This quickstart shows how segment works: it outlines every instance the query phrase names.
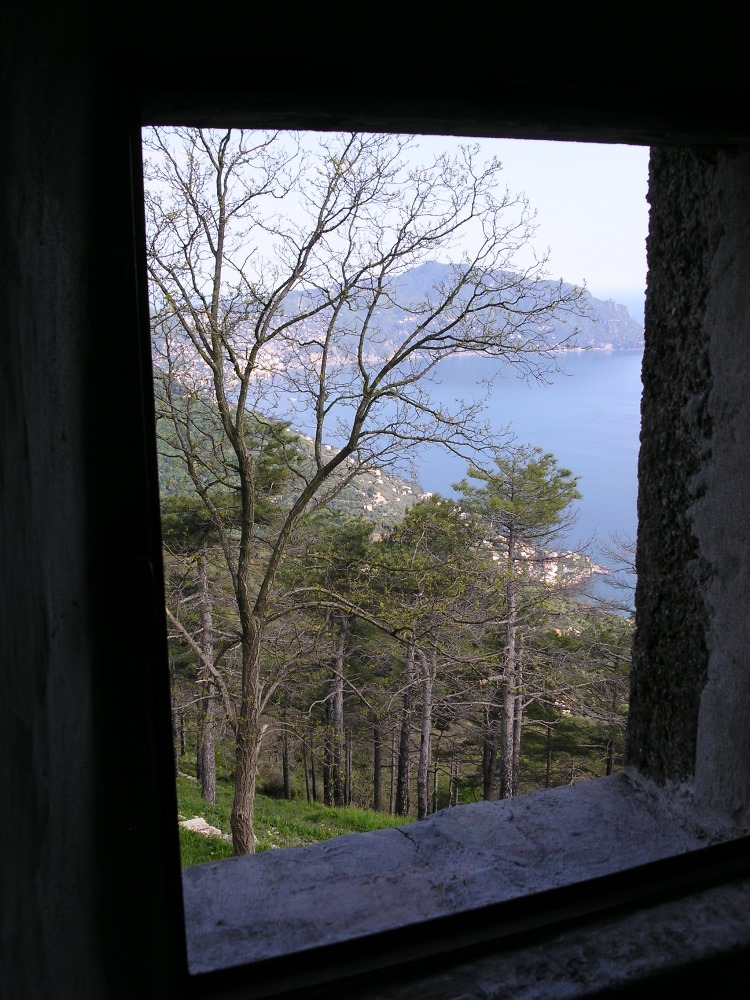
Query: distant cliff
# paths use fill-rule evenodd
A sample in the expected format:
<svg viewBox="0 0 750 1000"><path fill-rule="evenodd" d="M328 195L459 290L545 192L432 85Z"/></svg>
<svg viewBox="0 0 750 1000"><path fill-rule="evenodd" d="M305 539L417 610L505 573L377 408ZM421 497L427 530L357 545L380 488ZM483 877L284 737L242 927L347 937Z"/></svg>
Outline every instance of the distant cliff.
<svg viewBox="0 0 750 1000"><path fill-rule="evenodd" d="M576 322L579 331L574 340L573 347L615 350L633 350L642 349L644 345L644 332L642 327L630 314L628 307L611 299L605 300L596 299L586 291L583 300L588 315Z"/></svg>

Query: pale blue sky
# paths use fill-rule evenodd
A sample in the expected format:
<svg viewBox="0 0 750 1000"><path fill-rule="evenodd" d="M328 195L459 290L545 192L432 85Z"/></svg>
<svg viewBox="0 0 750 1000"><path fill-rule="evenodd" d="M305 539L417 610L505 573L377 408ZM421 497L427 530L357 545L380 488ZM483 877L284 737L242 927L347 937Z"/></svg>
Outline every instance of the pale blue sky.
<svg viewBox="0 0 750 1000"><path fill-rule="evenodd" d="M476 139L488 156L496 156L503 164L506 184L511 193L525 193L532 208L537 210L538 240L540 248L551 248L549 276L575 283L585 283L593 296L600 298L612 297L629 305L633 297L641 297L645 291L646 265L645 245L648 222L647 185L648 147L561 142L494 139ZM451 137L418 137L419 146L431 153L449 149L468 140Z"/></svg>
<svg viewBox="0 0 750 1000"><path fill-rule="evenodd" d="M502 164L505 184L512 195L524 193L536 214L538 253L551 249L547 270L550 277L585 285L596 298L613 298L629 306L634 317L641 321L646 277L645 244L648 224L647 181L649 148L645 147L546 141L496 139L471 139L441 136L416 136L412 141L417 148L406 156L417 162L428 162L441 152L452 152L461 144L478 142L486 158L496 157Z"/></svg>

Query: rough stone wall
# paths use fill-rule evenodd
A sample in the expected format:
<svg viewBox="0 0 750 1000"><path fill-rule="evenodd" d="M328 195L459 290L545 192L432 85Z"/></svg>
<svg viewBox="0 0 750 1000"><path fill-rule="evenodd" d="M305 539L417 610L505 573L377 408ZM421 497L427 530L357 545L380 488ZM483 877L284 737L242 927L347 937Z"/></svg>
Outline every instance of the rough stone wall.
<svg viewBox="0 0 750 1000"><path fill-rule="evenodd" d="M695 791L701 804L742 827L750 825L750 544L750 394L747 387L750 350L750 154L747 150L656 150L652 152L650 187L651 214L640 464L637 617L628 741L628 761L657 781L695 779Z"/></svg>
<svg viewBox="0 0 750 1000"><path fill-rule="evenodd" d="M708 615L707 646L707 682L701 694L695 788L699 803L744 828L750 828L750 150L720 151L708 176L716 236L704 319L709 345L709 359L713 377L707 406L713 438L696 483L698 499L693 508L693 520L705 570L702 591Z"/></svg>
<svg viewBox="0 0 750 1000"><path fill-rule="evenodd" d="M636 620L627 753L629 763L657 781L686 779L694 774L700 696L707 674L707 613L702 587L706 574L690 510L701 488L697 475L710 450L711 422L707 401L712 379L705 319L711 261L716 240L709 195L715 155L704 151L654 149L651 156L649 193L650 211L641 441L639 471Z"/></svg>

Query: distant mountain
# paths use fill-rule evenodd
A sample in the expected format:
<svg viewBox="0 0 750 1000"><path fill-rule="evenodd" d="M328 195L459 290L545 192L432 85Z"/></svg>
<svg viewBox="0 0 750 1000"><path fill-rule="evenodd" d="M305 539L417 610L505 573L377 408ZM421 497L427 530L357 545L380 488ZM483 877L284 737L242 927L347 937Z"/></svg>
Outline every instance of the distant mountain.
<svg viewBox="0 0 750 1000"><path fill-rule="evenodd" d="M553 321L545 320L541 329L550 344L566 342L568 347L581 349L634 350L643 348L643 328L631 315L627 306L614 301L597 299L585 290L581 299L582 317L565 316ZM416 321L414 312L433 288L450 278L454 265L433 262L427 262L406 272L393 281L391 288L392 305L376 309L374 315L369 318L370 329L376 329L386 344L400 342L406 332ZM292 314L301 307L303 298L314 293L296 291L287 296L288 312ZM357 316L358 310L352 303L347 317ZM539 287L555 287L555 282L539 282ZM574 286L564 283L564 290L572 291Z"/></svg>
<svg viewBox="0 0 750 1000"><path fill-rule="evenodd" d="M616 350L642 349L644 344L644 332L641 324L632 317L628 307L611 299L603 300L594 297L586 290L581 301L583 317L575 319L569 318L548 324L548 339L552 342L561 342L570 336L575 328L580 332L570 342L570 347ZM452 265L435 262L428 262L407 272L398 279L399 300L404 304L416 304L431 288L449 276ZM574 286L563 283L565 291L572 291ZM538 284L552 286L557 283L545 281Z"/></svg>

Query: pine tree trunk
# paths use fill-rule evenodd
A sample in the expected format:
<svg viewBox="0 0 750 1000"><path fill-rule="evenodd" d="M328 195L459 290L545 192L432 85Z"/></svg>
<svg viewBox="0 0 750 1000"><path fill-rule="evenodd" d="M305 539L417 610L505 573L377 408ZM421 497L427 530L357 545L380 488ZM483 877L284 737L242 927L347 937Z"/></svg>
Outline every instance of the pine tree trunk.
<svg viewBox="0 0 750 1000"><path fill-rule="evenodd" d="M482 752L483 797L485 801L494 801L498 798L499 782L498 756L499 722L496 713L492 706L486 705L485 710Z"/></svg>
<svg viewBox="0 0 750 1000"><path fill-rule="evenodd" d="M523 718L523 700L522 696L523 682L523 645L521 641L516 663L515 678L513 736L512 781L513 794L518 794L519 784L521 741Z"/></svg>
<svg viewBox="0 0 750 1000"><path fill-rule="evenodd" d="M521 740L523 716L523 704L521 694L516 694L514 698L513 746L512 767L512 794L518 794L520 777L520 760Z"/></svg>
<svg viewBox="0 0 750 1000"><path fill-rule="evenodd" d="M397 749L397 744L396 731L394 727L391 734L391 751L390 774L389 803L389 815L395 815L395 809L396 775Z"/></svg>
<svg viewBox="0 0 750 1000"><path fill-rule="evenodd" d="M459 771L458 762L455 745L452 752L449 788L449 806L456 806L458 803L458 793Z"/></svg>
<svg viewBox="0 0 750 1000"><path fill-rule="evenodd" d="M552 727L551 725L547 727L546 754L546 766L545 787L550 789L551 779L552 742Z"/></svg>
<svg viewBox="0 0 750 1000"><path fill-rule="evenodd" d="M331 701L327 700L325 706L325 726L323 768L323 803L331 808L334 804L334 794L333 773L334 769L333 760L334 750L332 716L332 708Z"/></svg>
<svg viewBox="0 0 750 1000"><path fill-rule="evenodd" d="M186 736L185 713L183 708L178 711L178 724L179 746L179 756L184 757L186 753Z"/></svg>
<svg viewBox="0 0 750 1000"><path fill-rule="evenodd" d="M420 749L417 773L417 816L418 820L426 818L430 811L430 782L432 735L433 677L433 670L427 656L420 650L416 650L415 657L421 675L422 703L420 719Z"/></svg>
<svg viewBox="0 0 750 1000"><path fill-rule="evenodd" d="M508 620L506 630L506 642L504 672L505 679L502 689L501 744L501 771L500 798L512 797L516 792L514 777L515 769L515 726L517 685L516 680L517 657L516 650L516 636L517 614L515 588L511 580L508 586Z"/></svg>
<svg viewBox="0 0 750 1000"><path fill-rule="evenodd" d="M380 812L382 807L382 722L376 717L373 724L373 810Z"/></svg>
<svg viewBox="0 0 750 1000"><path fill-rule="evenodd" d="M346 796L345 779L345 745L344 708L344 669L347 634L347 617L342 614L339 618L339 633L332 671L330 706L331 704L330 731L331 750L330 761L332 790L331 794L332 798L331 804L338 806L345 805Z"/></svg>
<svg viewBox="0 0 750 1000"><path fill-rule="evenodd" d="M303 739L301 750L302 756L303 771L305 780L305 786L306 800L308 804L311 802L311 797L310 782L308 770L307 755L307 748Z"/></svg>
<svg viewBox="0 0 750 1000"><path fill-rule="evenodd" d="M406 682L403 699L402 721L400 730L395 811L396 815L408 815L410 810L410 747L414 673L414 649L412 643L407 647L406 664Z"/></svg>
<svg viewBox="0 0 750 1000"><path fill-rule="evenodd" d="M316 802L318 799L315 762L316 760L316 752L314 742L311 734L310 751L310 769L311 785L312 801Z"/></svg>
<svg viewBox="0 0 750 1000"><path fill-rule="evenodd" d="M195 707L196 719L196 743L195 747L196 763L196 779L200 785L203 767L203 730L205 718L205 698L201 698L197 700Z"/></svg>
<svg viewBox="0 0 750 1000"><path fill-rule="evenodd" d="M345 805L349 806L352 804L353 786L353 736L351 727L347 730L346 747L345 791Z"/></svg>
<svg viewBox="0 0 750 1000"><path fill-rule="evenodd" d="M282 756L282 770L284 797L287 801L291 801L292 797L291 782L291 772L289 742L288 723L288 715L286 709L284 709L283 717Z"/></svg>

